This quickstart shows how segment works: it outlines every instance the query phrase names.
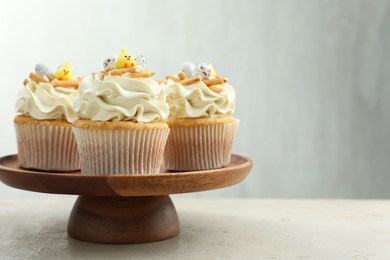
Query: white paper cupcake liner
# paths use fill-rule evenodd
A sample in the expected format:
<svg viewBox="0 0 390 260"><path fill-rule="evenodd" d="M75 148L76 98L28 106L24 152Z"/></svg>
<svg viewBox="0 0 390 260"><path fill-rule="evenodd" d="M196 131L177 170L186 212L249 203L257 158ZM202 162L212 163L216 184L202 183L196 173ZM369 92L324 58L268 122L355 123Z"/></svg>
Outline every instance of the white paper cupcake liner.
<svg viewBox="0 0 390 260"><path fill-rule="evenodd" d="M76 139L80 156L80 164L81 172L85 174L151 174L160 172L160 167L163 157L164 149L170 129L142 130L112 130L90 129L73 127L73 129Z"/></svg>
<svg viewBox="0 0 390 260"><path fill-rule="evenodd" d="M232 146L239 121L228 123L203 126L185 127L172 127L166 146L164 155L165 167L170 170L179 171L203 170L210 169L219 168L229 163Z"/></svg>
<svg viewBox="0 0 390 260"><path fill-rule="evenodd" d="M47 126L28 124L15 124L15 128L16 132L18 149L18 160L21 167L26 168L49 171L75 171L79 169L79 159L76 142L75 141L71 126L55 126L53 125Z"/></svg>

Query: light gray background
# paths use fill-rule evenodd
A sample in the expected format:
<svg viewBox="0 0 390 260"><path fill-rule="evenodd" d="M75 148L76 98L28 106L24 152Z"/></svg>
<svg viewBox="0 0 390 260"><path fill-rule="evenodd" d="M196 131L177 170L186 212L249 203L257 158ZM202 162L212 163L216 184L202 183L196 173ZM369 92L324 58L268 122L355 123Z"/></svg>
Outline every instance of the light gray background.
<svg viewBox="0 0 390 260"><path fill-rule="evenodd" d="M390 198L390 101L390 1L297 0L293 1L199 1L38 1L5 1L1 4L0 15L1 90L0 101L0 155L16 153L16 144L13 126L14 108L17 90L37 62L45 62L53 68L63 61L70 60L75 73L81 75L100 70L103 59L112 55L117 55L123 46L133 55L143 54L147 57L150 68L158 72L156 79L177 72L184 61L213 62L218 73L229 78L237 93L237 107L235 115L241 122L233 152L251 157L255 163L251 174L243 183L229 189L186 195L208 197L383 198ZM46 198L54 196L19 191L0 184L0 197L32 197Z"/></svg>

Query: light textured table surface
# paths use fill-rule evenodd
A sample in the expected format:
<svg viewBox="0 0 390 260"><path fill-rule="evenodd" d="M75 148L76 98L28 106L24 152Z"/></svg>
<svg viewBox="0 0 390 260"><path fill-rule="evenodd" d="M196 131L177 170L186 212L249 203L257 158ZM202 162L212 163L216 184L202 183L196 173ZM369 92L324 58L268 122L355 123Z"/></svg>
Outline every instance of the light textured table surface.
<svg viewBox="0 0 390 260"><path fill-rule="evenodd" d="M82 242L67 237L66 230L67 220L75 198L64 196L59 199L37 200L0 200L0 259L70 259L124 259L135 258L158 259L390 259L390 201L328 200L272 200L250 199L227 199L221 200L189 199L178 196L173 198L181 223L181 232L179 236L169 240L155 243L135 245L105 245Z"/></svg>

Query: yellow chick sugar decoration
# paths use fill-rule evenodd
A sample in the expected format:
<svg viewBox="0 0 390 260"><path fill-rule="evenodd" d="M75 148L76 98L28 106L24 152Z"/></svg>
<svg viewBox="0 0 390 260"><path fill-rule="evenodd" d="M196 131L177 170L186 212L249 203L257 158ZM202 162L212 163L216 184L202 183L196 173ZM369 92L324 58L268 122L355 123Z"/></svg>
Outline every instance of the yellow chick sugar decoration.
<svg viewBox="0 0 390 260"><path fill-rule="evenodd" d="M212 63L209 63L209 67L211 70L210 77L212 78L216 78L217 75L214 68Z"/></svg>
<svg viewBox="0 0 390 260"><path fill-rule="evenodd" d="M134 60L128 53L125 48L122 48L121 52L119 56L116 60L115 62L117 70L118 69L120 69L134 67L136 66L136 62Z"/></svg>
<svg viewBox="0 0 390 260"><path fill-rule="evenodd" d="M73 74L70 67L70 63L68 62L59 68L57 70L54 74L54 77L59 80L73 80Z"/></svg>

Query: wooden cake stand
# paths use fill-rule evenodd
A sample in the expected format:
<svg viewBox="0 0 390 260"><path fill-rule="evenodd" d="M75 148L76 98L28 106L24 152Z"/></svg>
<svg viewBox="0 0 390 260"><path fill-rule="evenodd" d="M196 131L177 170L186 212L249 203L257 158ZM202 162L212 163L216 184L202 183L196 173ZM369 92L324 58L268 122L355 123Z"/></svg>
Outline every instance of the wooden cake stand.
<svg viewBox="0 0 390 260"><path fill-rule="evenodd" d="M179 234L179 221L176 211L169 194L187 193L217 189L227 187L238 183L244 179L250 171L252 166L252 160L239 155L232 155L230 164L223 168L203 171L183 172L163 172L159 174L131 175L94 175L80 174L80 172L58 173L36 171L21 169L18 163L17 155L11 155L0 158L0 181L9 186L20 189L46 193L79 195L71 212L68 223L68 233L70 237L89 242L118 244L154 242L171 238Z"/></svg>

